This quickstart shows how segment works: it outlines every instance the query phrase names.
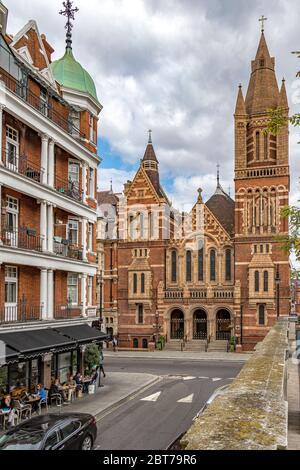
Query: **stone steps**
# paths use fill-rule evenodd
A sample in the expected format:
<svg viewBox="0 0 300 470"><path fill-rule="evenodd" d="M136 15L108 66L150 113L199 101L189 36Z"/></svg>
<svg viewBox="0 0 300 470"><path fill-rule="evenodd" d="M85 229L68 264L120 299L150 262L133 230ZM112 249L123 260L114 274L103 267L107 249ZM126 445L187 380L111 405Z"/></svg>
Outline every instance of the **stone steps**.
<svg viewBox="0 0 300 470"><path fill-rule="evenodd" d="M167 342L165 348L163 348L167 351L181 351L181 346L182 342L180 341L173 341L171 342Z"/></svg>
<svg viewBox="0 0 300 470"><path fill-rule="evenodd" d="M215 340L217 341L211 341L208 345L208 352L228 352L229 345L228 341L219 341Z"/></svg>
<svg viewBox="0 0 300 470"><path fill-rule="evenodd" d="M196 340L194 341L190 341L186 343L184 351L191 352L206 352L207 348L207 341L205 340Z"/></svg>

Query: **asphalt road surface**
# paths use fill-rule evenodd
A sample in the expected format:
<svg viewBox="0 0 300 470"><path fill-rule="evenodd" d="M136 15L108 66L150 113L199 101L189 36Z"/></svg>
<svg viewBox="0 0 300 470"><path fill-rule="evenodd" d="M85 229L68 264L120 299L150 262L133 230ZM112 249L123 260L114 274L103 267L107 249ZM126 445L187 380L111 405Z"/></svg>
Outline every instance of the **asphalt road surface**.
<svg viewBox="0 0 300 470"><path fill-rule="evenodd" d="M102 419L98 425L98 438L94 448L100 450L165 450L180 435L189 429L193 419L216 389L230 383L237 375L243 366L243 363L207 361L168 360L113 358L106 358L105 364L107 372L111 371L151 373L162 377L162 380L130 401L121 406Z"/></svg>

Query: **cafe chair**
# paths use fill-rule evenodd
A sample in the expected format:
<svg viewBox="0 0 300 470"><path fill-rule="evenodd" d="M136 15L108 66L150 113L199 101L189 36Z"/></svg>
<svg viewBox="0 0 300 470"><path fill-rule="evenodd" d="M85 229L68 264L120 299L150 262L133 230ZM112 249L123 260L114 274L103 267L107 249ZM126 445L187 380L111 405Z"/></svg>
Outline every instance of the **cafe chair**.
<svg viewBox="0 0 300 470"><path fill-rule="evenodd" d="M30 419L32 415L32 408L31 406L26 404L22 404L20 400L13 400L14 408L17 412L18 417L18 421L22 421L23 420Z"/></svg>
<svg viewBox="0 0 300 470"><path fill-rule="evenodd" d="M50 399L50 408L55 400L55 405L58 407L62 407L62 396L59 394L51 394Z"/></svg>
<svg viewBox="0 0 300 470"><path fill-rule="evenodd" d="M6 423L7 423L9 418L7 414L0 413L1 427L4 432L6 429Z"/></svg>
<svg viewBox="0 0 300 470"><path fill-rule="evenodd" d="M42 411L42 406L45 405L47 413L49 410L48 401L48 397L49 391L47 390L45 390L46 394L46 398L40 400L38 407L38 414L41 415Z"/></svg>

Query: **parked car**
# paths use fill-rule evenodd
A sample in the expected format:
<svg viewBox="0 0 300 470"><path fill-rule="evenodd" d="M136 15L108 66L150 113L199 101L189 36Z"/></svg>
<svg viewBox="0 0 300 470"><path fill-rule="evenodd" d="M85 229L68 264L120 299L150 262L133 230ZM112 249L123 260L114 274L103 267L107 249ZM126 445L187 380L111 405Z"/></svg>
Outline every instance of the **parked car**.
<svg viewBox="0 0 300 470"><path fill-rule="evenodd" d="M225 385L215 390L215 391L210 397L201 409L193 419L193 423L197 418L199 418L202 413L208 408L217 397L223 395L227 389L229 385ZM180 442L186 433L186 432L180 434L172 443L167 448L167 450L181 450Z"/></svg>
<svg viewBox="0 0 300 470"><path fill-rule="evenodd" d="M18 425L10 430L0 437L0 450L92 450L97 436L97 427L95 418L92 415L79 413L72 413L70 414L48 414L35 417Z"/></svg>

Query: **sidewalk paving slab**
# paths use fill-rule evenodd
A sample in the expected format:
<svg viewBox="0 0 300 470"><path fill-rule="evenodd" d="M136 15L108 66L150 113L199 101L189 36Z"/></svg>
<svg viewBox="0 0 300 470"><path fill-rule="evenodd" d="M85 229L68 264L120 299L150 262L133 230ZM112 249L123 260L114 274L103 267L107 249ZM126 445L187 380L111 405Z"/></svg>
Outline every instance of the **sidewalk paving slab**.
<svg viewBox="0 0 300 470"><path fill-rule="evenodd" d="M120 351L115 352L104 350L105 357L131 358L148 359L159 359L164 360L175 359L197 361L206 361L241 362L247 362L251 357L253 353L225 353L213 352L209 353L201 352L192 352L170 351L156 351L151 353L147 351L143 352L125 351L120 350Z"/></svg>
<svg viewBox="0 0 300 470"><path fill-rule="evenodd" d="M296 357L296 348L295 325L291 324L290 329L291 351L292 356L288 362L288 378L287 389L288 411L288 450L300 450L300 370L299 361Z"/></svg>
<svg viewBox="0 0 300 470"><path fill-rule="evenodd" d="M135 397L138 394L145 390L159 381L160 377L152 374L128 373L111 372L104 378L101 377L101 384L105 386L97 389L96 395L84 395L83 399L78 399L68 406L64 406L58 410L55 406L51 407L49 411L53 413L61 411L61 413L78 412L82 412L92 414L98 421L115 408Z"/></svg>

